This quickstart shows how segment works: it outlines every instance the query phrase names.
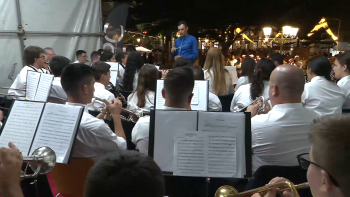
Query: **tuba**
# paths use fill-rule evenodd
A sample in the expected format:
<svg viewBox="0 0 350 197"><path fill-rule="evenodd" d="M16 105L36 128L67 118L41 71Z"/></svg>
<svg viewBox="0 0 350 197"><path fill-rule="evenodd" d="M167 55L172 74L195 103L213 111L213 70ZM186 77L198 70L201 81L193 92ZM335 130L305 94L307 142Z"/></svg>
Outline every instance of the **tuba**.
<svg viewBox="0 0 350 197"><path fill-rule="evenodd" d="M56 163L56 155L54 151L50 148L45 146L37 149L33 152L31 156L29 156L23 157L23 162L26 162L27 164L24 171L21 172L20 178L21 180L30 178L34 178L34 184L36 181L36 177L39 175L49 173L54 167ZM26 172L29 166L32 169L34 173L32 174L27 174Z"/></svg>
<svg viewBox="0 0 350 197"><path fill-rule="evenodd" d="M274 183L276 184L271 184L255 189L239 193L236 189L230 186L223 186L218 189L215 194L215 197L236 197L251 196L254 194L259 193L261 197L262 196L265 196L268 191L273 189L277 189L277 193L282 195L284 191L290 190L293 194L294 197L299 197L299 195L297 191L299 189L309 188L309 184L307 183L303 183L298 185L294 185L294 184L288 181L283 181L285 182ZM280 189L283 187L285 189Z"/></svg>
<svg viewBox="0 0 350 197"><path fill-rule="evenodd" d="M234 106L233 111L234 113L241 112L245 112L249 106L257 104L259 104L260 108L259 106L258 115L259 115L263 113L264 113L266 104L266 102L270 100L271 99L266 99L262 96L261 96L255 100L247 106L244 106L239 104Z"/></svg>
<svg viewBox="0 0 350 197"><path fill-rule="evenodd" d="M135 123L137 122L139 118L143 116L143 113L142 109L136 109L132 111L123 108L120 117L122 120ZM109 120L109 121L112 120L112 117L111 113L106 109L108 108L102 109L102 110L96 107L95 104L96 100L97 100L106 104L107 105L111 104L107 101L96 97L93 97L94 99L92 103L92 107L94 110L105 114L104 119Z"/></svg>

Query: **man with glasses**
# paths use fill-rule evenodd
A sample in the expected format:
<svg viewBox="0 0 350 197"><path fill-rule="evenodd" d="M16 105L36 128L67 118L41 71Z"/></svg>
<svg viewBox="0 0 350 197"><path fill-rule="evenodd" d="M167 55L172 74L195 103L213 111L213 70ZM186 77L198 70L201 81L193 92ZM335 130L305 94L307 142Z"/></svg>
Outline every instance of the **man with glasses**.
<svg viewBox="0 0 350 197"><path fill-rule="evenodd" d="M11 86L8 92L9 95L13 95L14 97L21 96L19 99L24 99L25 97L25 93L24 89L26 89L26 85L27 71L29 70L42 73L46 73L45 66L45 59L44 50L41 48L37 46L28 46L24 51L24 58L26 66L24 66L20 72Z"/></svg>
<svg viewBox="0 0 350 197"><path fill-rule="evenodd" d="M76 53L77 61L73 62L74 63L82 63L84 64L88 62L87 57L88 57L85 51L83 50L78 50Z"/></svg>
<svg viewBox="0 0 350 197"><path fill-rule="evenodd" d="M333 116L328 116L323 118L311 128L310 136L311 148L310 153L298 155L299 164L302 168L307 169L307 180L308 180L312 195L315 197L343 197L350 196L350 172L349 168L350 156L350 115L335 115ZM282 181L286 181L287 179L280 177L276 177L269 182L269 184L277 183ZM272 190L265 196L270 197L276 197L276 190ZM287 197L293 196L289 190L283 193L283 197Z"/></svg>
<svg viewBox="0 0 350 197"><path fill-rule="evenodd" d="M47 48L44 48L45 60L45 69L49 71L51 73L52 73L49 65L50 60L55 56L55 53L53 49L49 47L45 47Z"/></svg>

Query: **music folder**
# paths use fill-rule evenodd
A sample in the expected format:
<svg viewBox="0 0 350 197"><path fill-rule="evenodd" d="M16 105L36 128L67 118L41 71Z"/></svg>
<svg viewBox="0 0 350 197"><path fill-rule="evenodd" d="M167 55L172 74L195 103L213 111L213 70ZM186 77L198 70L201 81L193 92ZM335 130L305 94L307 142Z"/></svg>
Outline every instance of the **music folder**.
<svg viewBox="0 0 350 197"><path fill-rule="evenodd" d="M51 88L53 80L54 80L54 76L52 75L42 73L29 70L27 71L26 88L26 100L34 101L47 102Z"/></svg>
<svg viewBox="0 0 350 197"><path fill-rule="evenodd" d="M238 178L251 177L252 174L251 119L250 113L232 113L218 112L186 111L151 110L149 141L149 148L148 153L160 167L164 174L169 175L190 177L233 178Z"/></svg>
<svg viewBox="0 0 350 197"><path fill-rule="evenodd" d="M69 161L82 116L84 109L83 107L40 102L24 101L20 101L16 100L12 106L7 120L5 124L1 129L0 140L0 147L8 147L8 142L13 142L22 153L23 156L30 156L38 147L47 146L54 150L56 157L56 162L67 164Z"/></svg>

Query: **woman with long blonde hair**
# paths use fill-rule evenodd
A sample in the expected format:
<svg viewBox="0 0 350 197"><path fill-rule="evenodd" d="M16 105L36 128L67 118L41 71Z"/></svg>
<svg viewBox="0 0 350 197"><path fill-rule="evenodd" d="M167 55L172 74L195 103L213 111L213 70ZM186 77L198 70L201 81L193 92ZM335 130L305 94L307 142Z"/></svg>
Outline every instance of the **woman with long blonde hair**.
<svg viewBox="0 0 350 197"><path fill-rule="evenodd" d="M229 94L232 89L232 80L230 76L228 71L225 68L225 59L220 49L216 48L212 48L208 51L204 67L205 73L205 79L210 81L210 84L209 91L219 96L221 96Z"/></svg>

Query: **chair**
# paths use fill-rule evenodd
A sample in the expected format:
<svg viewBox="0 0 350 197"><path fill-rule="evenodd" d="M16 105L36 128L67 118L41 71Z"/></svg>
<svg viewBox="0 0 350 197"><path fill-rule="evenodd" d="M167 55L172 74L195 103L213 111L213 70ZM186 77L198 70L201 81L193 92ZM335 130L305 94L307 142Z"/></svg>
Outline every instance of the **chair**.
<svg viewBox="0 0 350 197"><path fill-rule="evenodd" d="M61 195L65 197L83 197L84 195L85 183L89 170L93 167L94 163L93 159L89 158L71 158L70 164L57 164L50 173L55 183L57 188Z"/></svg>
<svg viewBox="0 0 350 197"><path fill-rule="evenodd" d="M307 170L303 169L299 166L262 166L258 168L258 169L254 174L253 179L249 181L247 186L246 187L246 191L249 190L264 186L270 182L273 178L278 177L283 177L289 180L295 184L298 184L307 182L307 180L306 176ZM312 197L311 192L309 188L305 189L303 189L298 191L300 195L300 196L307 197Z"/></svg>
<svg viewBox="0 0 350 197"><path fill-rule="evenodd" d="M231 103L234 96L234 94L231 94L223 96L218 96L220 101L222 105L222 112L230 112Z"/></svg>

